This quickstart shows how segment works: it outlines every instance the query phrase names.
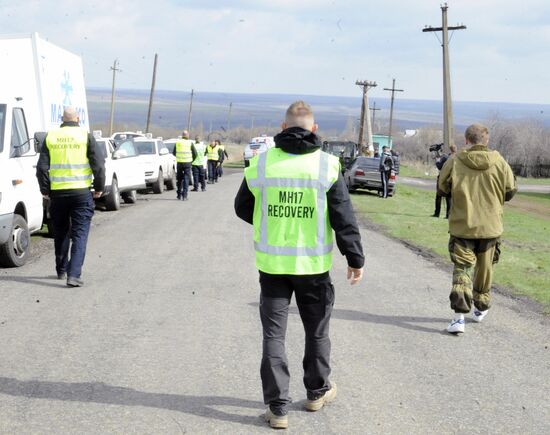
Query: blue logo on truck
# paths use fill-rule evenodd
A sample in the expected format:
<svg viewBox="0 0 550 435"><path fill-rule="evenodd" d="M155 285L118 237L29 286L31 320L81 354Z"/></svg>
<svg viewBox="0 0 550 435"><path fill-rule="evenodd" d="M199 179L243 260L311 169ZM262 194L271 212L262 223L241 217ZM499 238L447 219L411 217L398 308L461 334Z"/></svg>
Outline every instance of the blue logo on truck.
<svg viewBox="0 0 550 435"><path fill-rule="evenodd" d="M71 79L68 71L64 71L63 78L60 85L62 91L63 99L63 103L61 104L51 103L51 114L50 121L52 125L57 125L62 123L62 118L64 107L71 106L72 104L72 100L73 88ZM87 114L85 108L76 106L75 108L79 116L80 120L80 125L85 126L88 124L87 118Z"/></svg>
<svg viewBox="0 0 550 435"><path fill-rule="evenodd" d="M73 91L73 87L70 79L70 75L68 71L65 71L63 80L61 84L61 87L64 93L63 105L66 106L70 106L71 104L71 98Z"/></svg>

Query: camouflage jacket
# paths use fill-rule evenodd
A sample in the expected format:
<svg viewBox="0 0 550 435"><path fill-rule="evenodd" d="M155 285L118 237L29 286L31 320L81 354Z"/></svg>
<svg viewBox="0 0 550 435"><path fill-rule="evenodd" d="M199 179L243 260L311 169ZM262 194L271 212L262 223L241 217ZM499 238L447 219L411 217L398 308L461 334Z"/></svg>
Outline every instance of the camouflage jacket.
<svg viewBox="0 0 550 435"><path fill-rule="evenodd" d="M449 233L454 236L469 239L495 238L500 236L503 231L503 204L514 196L517 190L516 181L510 166L496 150L489 150L485 145L475 145L449 158L441 170L438 183L438 192L444 196L452 196L452 205L449 220Z"/></svg>

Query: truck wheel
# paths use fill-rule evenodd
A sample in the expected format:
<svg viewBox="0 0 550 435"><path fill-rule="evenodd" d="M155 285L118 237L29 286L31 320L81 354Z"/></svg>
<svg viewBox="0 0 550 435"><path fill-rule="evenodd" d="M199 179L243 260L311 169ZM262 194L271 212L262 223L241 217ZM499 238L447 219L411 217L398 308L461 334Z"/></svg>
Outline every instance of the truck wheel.
<svg viewBox="0 0 550 435"><path fill-rule="evenodd" d="M155 194L159 194L163 192L164 188L164 180L163 173L162 169L159 169L158 177L156 181L154 182L152 187Z"/></svg>
<svg viewBox="0 0 550 435"><path fill-rule="evenodd" d="M132 190L132 191L122 193L122 198L125 204L132 204L136 203L137 199L136 190Z"/></svg>
<svg viewBox="0 0 550 435"><path fill-rule="evenodd" d="M172 172L171 176L166 182L167 191L168 190L174 190L176 187L176 175L175 168L172 168Z"/></svg>
<svg viewBox="0 0 550 435"><path fill-rule="evenodd" d="M105 206L108 211L114 211L119 210L121 205L120 200L120 192L119 192L117 179L114 176L111 185L111 190L109 194L105 199Z"/></svg>
<svg viewBox="0 0 550 435"><path fill-rule="evenodd" d="M14 217L10 236L4 245L0 245L0 265L7 267L19 267L25 264L28 258L30 251L30 236L27 223L21 215L15 214Z"/></svg>

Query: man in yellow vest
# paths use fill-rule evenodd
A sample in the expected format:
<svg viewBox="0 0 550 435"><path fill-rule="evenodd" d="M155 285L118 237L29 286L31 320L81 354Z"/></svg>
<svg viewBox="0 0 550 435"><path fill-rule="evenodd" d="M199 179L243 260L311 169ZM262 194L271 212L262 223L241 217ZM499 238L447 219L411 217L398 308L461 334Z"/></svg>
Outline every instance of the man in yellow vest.
<svg viewBox="0 0 550 435"><path fill-rule="evenodd" d="M217 141L213 140L206 148L206 152L208 167L208 184L213 184L218 182L218 170L217 170L220 158L220 148Z"/></svg>
<svg viewBox="0 0 550 435"><path fill-rule="evenodd" d="M219 149L219 160L217 168L217 175L218 179L222 177L223 175L223 163L225 159L229 157L229 156L225 148L225 145L221 144L221 140L216 140L217 145L218 143Z"/></svg>
<svg viewBox="0 0 550 435"><path fill-rule="evenodd" d="M189 132L185 129L182 134L182 139L180 139L176 142L173 153L176 158L176 171L177 193L177 199L186 200L188 199L189 182L191 175L191 166L193 161L197 156L195 148L189 138Z"/></svg>
<svg viewBox="0 0 550 435"><path fill-rule="evenodd" d="M330 381L330 352L329 323L334 301L334 290L329 273L332 262L333 230L341 253L346 256L348 267L347 276L354 285L362 279L364 259L360 235L346 185L342 176L338 159L320 150L322 142L315 133L317 129L311 107L302 101L297 101L288 108L282 127L283 131L275 137L276 147L254 157L245 171L245 178L235 199L235 211L240 218L253 225L257 267L260 275L260 315L263 328L263 352L260 372L262 381L264 401L269 406L264 416L271 428L288 428L287 406L289 402L289 371L284 345L289 303L294 292L305 332L304 383L307 393L306 410L317 411L336 397L336 384Z"/></svg>
<svg viewBox="0 0 550 435"><path fill-rule="evenodd" d="M66 279L68 287L79 287L83 285L81 274L90 226L95 207L93 199L101 197L105 182L104 158L98 148L95 139L85 128L79 126L80 117L74 107L65 107L63 115L63 122L59 128L49 131L42 147L37 165L37 177L42 195L50 201L50 209L54 230L56 269L58 279ZM93 195L90 189L93 183Z"/></svg>
<svg viewBox="0 0 550 435"><path fill-rule="evenodd" d="M196 136L194 146L196 153L196 157L193 159L192 166L193 183L194 187L192 191L199 191L199 184L200 184L202 192L206 191L206 178L204 165L205 161L205 154L206 146L201 141L199 136Z"/></svg>

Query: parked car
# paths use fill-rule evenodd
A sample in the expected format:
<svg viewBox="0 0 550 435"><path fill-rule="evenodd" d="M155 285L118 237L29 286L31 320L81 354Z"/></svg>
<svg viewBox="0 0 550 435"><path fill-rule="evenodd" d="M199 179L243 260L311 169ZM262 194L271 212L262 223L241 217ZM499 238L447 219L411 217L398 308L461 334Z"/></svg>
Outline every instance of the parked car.
<svg viewBox="0 0 550 435"><path fill-rule="evenodd" d="M252 138L245 148L243 154L243 158L245 167L249 167L249 160L255 156L275 146L274 138L267 136L263 135L263 136Z"/></svg>
<svg viewBox="0 0 550 435"><path fill-rule="evenodd" d="M358 156L353 162L348 169L345 170L344 174L344 178L350 192L360 189L372 190L382 193L382 185L381 176L379 168L380 163L380 159L376 157L372 157ZM392 169L388 185L389 189L388 195L392 196L396 193L397 185L397 171Z"/></svg>
<svg viewBox="0 0 550 435"><path fill-rule="evenodd" d="M139 158L139 154L131 138L120 141L115 151L115 144L113 139L105 138L95 138L100 150L105 159L105 164L106 182L104 191L102 197L97 200L104 203L107 210L119 210L121 203L121 197L124 202L130 204L136 202L136 190L146 188L143 165Z"/></svg>
<svg viewBox="0 0 550 435"><path fill-rule="evenodd" d="M141 160L145 178L146 186L152 188L154 193L162 193L166 184L167 190L173 190L176 186L176 159L174 155L170 153L168 149L164 144L161 138L154 138L147 136L145 137L135 137L133 140L139 154L139 159Z"/></svg>

